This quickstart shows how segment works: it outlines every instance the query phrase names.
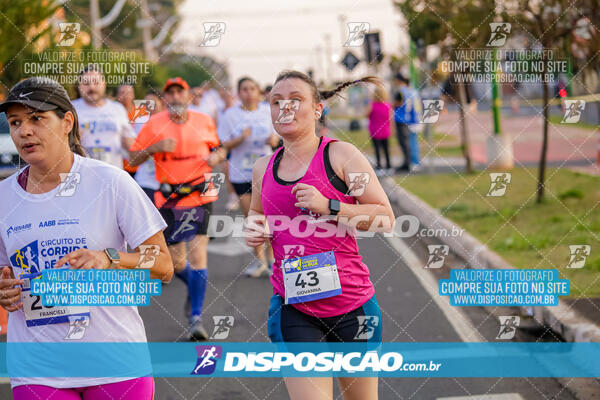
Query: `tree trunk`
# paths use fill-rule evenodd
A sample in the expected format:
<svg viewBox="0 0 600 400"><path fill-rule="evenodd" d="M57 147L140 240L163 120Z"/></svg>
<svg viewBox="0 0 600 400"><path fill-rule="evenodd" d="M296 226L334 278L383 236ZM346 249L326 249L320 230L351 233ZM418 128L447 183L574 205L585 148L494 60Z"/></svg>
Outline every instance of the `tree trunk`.
<svg viewBox="0 0 600 400"><path fill-rule="evenodd" d="M595 104L597 108L596 118L596 122L599 126L600 124L600 102L595 102ZM600 77L600 66L597 66L599 67L593 69L594 73L598 76ZM596 84L596 88L597 86L596 93L600 93L600 82ZM597 162L600 167L600 152L599 150Z"/></svg>
<svg viewBox="0 0 600 400"><path fill-rule="evenodd" d="M102 45L101 30L99 24L100 14L99 9L99 5L98 0L90 0L90 13L91 27L92 45L95 49L99 49Z"/></svg>
<svg viewBox="0 0 600 400"><path fill-rule="evenodd" d="M545 180L545 173L547 158L548 135L549 121L549 112L548 110L549 94L548 84L544 79L543 84L543 113L544 117L543 134L543 138L541 155L539 165L539 169L537 191L537 197L536 202L541 203L543 199L544 194Z"/></svg>
<svg viewBox="0 0 600 400"><path fill-rule="evenodd" d="M148 0L141 0L137 3L140 5L141 16L141 20L144 21L142 33L144 54L147 60L154 62L158 62L158 56L152 44L151 24L147 23L152 21L148 6Z"/></svg>
<svg viewBox="0 0 600 400"><path fill-rule="evenodd" d="M459 102L459 109L461 124L461 146L463 155L465 159L466 165L465 173L471 173L473 172L469 148L469 143L468 132L465 109L465 100L466 96L465 89L463 82L457 82L457 90Z"/></svg>

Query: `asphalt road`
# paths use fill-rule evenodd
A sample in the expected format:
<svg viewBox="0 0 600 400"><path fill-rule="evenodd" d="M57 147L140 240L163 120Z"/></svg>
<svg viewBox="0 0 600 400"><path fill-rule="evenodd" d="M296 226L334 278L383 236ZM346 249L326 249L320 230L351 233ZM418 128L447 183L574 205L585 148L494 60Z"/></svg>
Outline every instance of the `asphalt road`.
<svg viewBox="0 0 600 400"><path fill-rule="evenodd" d="M382 312L384 340L404 342L461 342L465 337L475 340L495 341L499 326L496 315L506 315L514 310L499 310L492 316L487 309L476 307L462 307L465 329L459 335L454 315L441 307L432 294L425 289L422 272L417 276L414 259L411 267L406 252L400 252L387 238L377 237L359 239L360 252L371 271L371 276ZM253 257L241 243L241 239L228 238L211 240L208 260L210 281L205 300L204 319L207 330L212 331L212 316L233 316L236 320L226 341L239 342L268 342L266 323L268 304L272 291L268 278L254 279L245 277L241 272ZM514 400L525 399L576 399L556 379L502 378L381 378L379 382L379 399L435 399L457 396L462 399ZM210 399L230 400L239 399L288 399L283 380L274 378L232 378L191 377L187 378L155 378L157 400ZM163 294L148 307L140 307L149 340L158 342L187 341L187 321L184 315L186 287L175 277L172 282L163 286ZM435 243L435 238L412 238L404 244L413 251L418 264L425 265L427 244ZM431 280L447 277L449 268L461 268L461 261L449 255L442 270L424 270ZM544 331L535 330L517 331L514 341L536 341ZM0 385L0 399L11 399L10 386L6 383ZM224 200L220 200L215 206L215 214L225 214L223 207ZM334 398L341 398L336 385L334 385ZM556 340L552 336L545 334L541 340Z"/></svg>
<svg viewBox="0 0 600 400"><path fill-rule="evenodd" d="M447 316L427 292L415 274L386 238L377 237L359 239L360 252L371 271L371 278L375 285L377 297L382 311L384 340L406 342L443 342L462 341L450 322L452 315ZM203 317L207 330L212 331L212 316L233 316L236 320L226 341L239 342L253 342L268 341L266 324L268 304L272 291L268 278L253 279L243 276L242 271L253 258L235 239L219 239L211 241L208 259L210 284L207 292ZM506 394L501 399L575 399L556 379L502 378L386 378L379 381L379 394L381 399L434 399L453 396L470 396L481 399L481 395ZM282 379L250 378L156 378L156 400L211 399L287 399L287 394ZM184 314L185 286L175 278L170 284L164 286L162 296L140 312L145 322L149 341L186 341L187 322ZM499 328L498 320L485 309L477 307L464 307L463 311L468 320L473 335L494 342ZM424 264L426 259L426 244L436 240L415 238L406 242ZM514 340L535 341L540 337L540 331L534 331L518 332ZM443 270L460 267L461 261L449 256ZM224 213L220 200L216 212ZM333 398L339 398L339 392L335 386ZM501 315L512 310L496 310ZM545 335L543 340L555 340L549 335Z"/></svg>

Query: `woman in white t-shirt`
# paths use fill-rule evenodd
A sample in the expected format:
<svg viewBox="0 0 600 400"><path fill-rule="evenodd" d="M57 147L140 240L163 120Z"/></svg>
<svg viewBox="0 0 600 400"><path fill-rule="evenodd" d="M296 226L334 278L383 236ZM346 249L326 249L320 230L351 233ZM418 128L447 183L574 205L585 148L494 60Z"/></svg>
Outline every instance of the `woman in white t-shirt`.
<svg viewBox="0 0 600 400"><path fill-rule="evenodd" d="M269 107L260 103L261 97L260 89L256 81L248 77L244 77L238 80L238 97L242 103L226 110L219 124L218 133L224 147L229 151L228 164L229 179L239 197L240 204L246 217L250 206L252 188L252 171L255 161L265 155L272 153L272 148L278 145L279 139L272 124ZM251 277L259 277L269 271L262 247L258 246L255 250L256 259L247 267L245 273ZM272 250L269 249L270 259L272 261Z"/></svg>
<svg viewBox="0 0 600 400"><path fill-rule="evenodd" d="M51 398L57 400L78 398L92 400L103 398L152 400L154 388L149 357L133 357L127 352L102 351L86 352L87 347L78 347L77 359L115 374L98 376L91 371L89 377L61 377L61 363L73 359L65 354L57 354L48 349L57 343L82 342L107 342L120 345L133 345L147 342L143 322L135 306L62 306L46 307L28 291L29 276L50 268L91 269L140 269L150 253L155 257L150 269L150 277L167 283L172 278L173 268L162 231L166 225L159 213L139 187L127 173L107 163L84 157L79 138L77 115L64 88L53 80L35 77L27 79L14 86L0 110L6 112L12 139L21 157L29 165L0 183L3 200L0 205L0 305L10 312L8 327L9 358L8 367L15 400ZM16 342L32 344L49 343L33 352L10 354L10 344ZM10 370L34 372L12 374ZM135 251L127 253L127 244Z"/></svg>

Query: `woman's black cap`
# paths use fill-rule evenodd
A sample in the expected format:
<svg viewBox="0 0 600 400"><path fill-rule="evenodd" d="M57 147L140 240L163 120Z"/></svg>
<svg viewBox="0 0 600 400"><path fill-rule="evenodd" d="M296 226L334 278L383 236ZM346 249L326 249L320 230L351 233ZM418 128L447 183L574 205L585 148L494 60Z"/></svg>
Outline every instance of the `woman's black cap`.
<svg viewBox="0 0 600 400"><path fill-rule="evenodd" d="M24 80L15 85L9 92L7 98L0 106L0 112L5 112L8 107L13 104L21 104L36 110L47 111L58 109L65 111L73 111L73 106L65 89L57 81L44 77L33 77Z"/></svg>

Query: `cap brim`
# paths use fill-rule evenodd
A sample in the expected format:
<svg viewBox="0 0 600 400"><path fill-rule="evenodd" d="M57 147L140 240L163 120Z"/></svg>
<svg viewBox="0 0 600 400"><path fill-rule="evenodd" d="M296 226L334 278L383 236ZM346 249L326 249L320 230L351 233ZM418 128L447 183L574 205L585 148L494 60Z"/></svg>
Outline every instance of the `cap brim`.
<svg viewBox="0 0 600 400"><path fill-rule="evenodd" d="M172 83L168 85L167 85L163 88L163 92L165 92L170 88L174 86L178 86L182 88L182 89L189 90L189 87L187 87L184 85L180 83Z"/></svg>
<svg viewBox="0 0 600 400"><path fill-rule="evenodd" d="M6 112L9 106L15 104L19 104L24 105L33 109L41 111L50 111L59 107L57 105L41 101L22 99L24 100L10 100L0 104L0 112Z"/></svg>

